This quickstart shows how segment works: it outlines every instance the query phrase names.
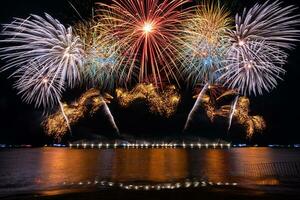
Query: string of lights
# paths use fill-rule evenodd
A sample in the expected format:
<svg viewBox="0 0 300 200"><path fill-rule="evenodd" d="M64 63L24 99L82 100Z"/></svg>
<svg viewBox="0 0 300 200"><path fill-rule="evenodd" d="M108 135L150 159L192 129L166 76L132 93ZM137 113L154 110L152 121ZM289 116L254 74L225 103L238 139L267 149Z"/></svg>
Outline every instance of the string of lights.
<svg viewBox="0 0 300 200"><path fill-rule="evenodd" d="M63 182L64 187L65 186L96 186L112 188L116 188L128 190L170 190L184 188L193 188L214 187L233 187L238 186L238 183L234 182L215 182L199 180L193 179L195 180L188 180L187 178L187 180L175 182L160 183L154 184L139 184L125 183L121 183L103 180L104 181L94 180L96 181L91 181L67 182Z"/></svg>
<svg viewBox="0 0 300 200"><path fill-rule="evenodd" d="M87 149L91 148L91 149L95 148L102 149L109 149L113 148L118 149L116 148L125 149L160 149L175 148L173 149L179 148L200 149L210 149L208 148L214 149L218 149L216 148L223 149L230 148L232 144L228 143L177 143L165 143L161 142L163 143L141 143L143 144L137 143L100 143L96 144L92 143L70 143L69 146L71 148L80 148Z"/></svg>

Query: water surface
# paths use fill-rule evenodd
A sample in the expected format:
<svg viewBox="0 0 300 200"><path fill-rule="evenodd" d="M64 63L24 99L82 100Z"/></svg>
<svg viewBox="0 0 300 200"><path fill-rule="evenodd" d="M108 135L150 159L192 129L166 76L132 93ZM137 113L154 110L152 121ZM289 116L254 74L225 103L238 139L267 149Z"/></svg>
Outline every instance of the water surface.
<svg viewBox="0 0 300 200"><path fill-rule="evenodd" d="M52 190L72 187L74 184L77 188L84 187L88 187L96 182L107 181L115 183L132 183L155 184L180 181L185 180L201 180L214 183L236 183L241 186L256 188L262 185L278 185L282 184L282 179L271 174L277 169L264 164L282 162L289 163L300 162L300 151L295 149L250 148L216 149L204 149L200 150L186 149L87 149L50 148L33 148L31 149L5 149L0 151L0 194L13 194L17 192L30 192L38 190ZM251 170L260 171L267 169L268 174L253 174ZM258 165L258 168L248 167ZM261 166L265 166L263 169L259 170ZM290 178L286 177L283 180Z"/></svg>

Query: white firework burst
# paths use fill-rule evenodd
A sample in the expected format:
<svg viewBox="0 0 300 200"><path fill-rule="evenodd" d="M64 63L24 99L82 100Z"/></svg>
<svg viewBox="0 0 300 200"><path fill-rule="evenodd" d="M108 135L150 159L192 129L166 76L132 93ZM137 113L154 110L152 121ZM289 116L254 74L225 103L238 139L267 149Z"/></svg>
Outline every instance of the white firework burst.
<svg viewBox="0 0 300 200"><path fill-rule="evenodd" d="M287 50L293 48L295 41L298 41L300 31L296 28L300 24L299 15L292 14L297 8L293 6L281 7L282 3L278 1L271 3L268 1L263 4L257 4L249 10L245 9L242 15L236 15L236 30L229 32L230 41L232 45L229 49L227 55L226 63L224 68L220 70L223 74L219 79L225 82L223 84L231 88L238 89L241 94L248 95L255 94L253 95L262 94L266 91L269 92L277 86L277 80L282 79L282 75L285 71L282 66L286 63L288 55Z"/></svg>
<svg viewBox="0 0 300 200"><path fill-rule="evenodd" d="M222 74L219 79L223 81L224 85L228 86L230 88L237 89L241 94L245 95L249 95L254 94L254 95L261 94L265 91L269 92L276 87L278 83L277 80L282 79L281 76L286 72L282 66L286 63L287 54L283 51L275 47L269 46L266 42L262 41L249 41L242 46L234 46L229 50L226 61L226 68L221 69Z"/></svg>
<svg viewBox="0 0 300 200"><path fill-rule="evenodd" d="M36 107L52 108L53 106L60 102L61 97L62 89L60 81L54 73L36 63L28 63L28 68L21 68L15 72L15 77L18 78L14 86L18 90L18 94L20 94L25 102L30 104L34 103Z"/></svg>
<svg viewBox="0 0 300 200"><path fill-rule="evenodd" d="M73 35L71 27L67 28L58 21L47 14L45 14L45 18L36 15L32 15L26 19L16 18L12 23L4 25L4 30L1 34L7 38L0 41L8 45L0 49L1 57L8 62L2 69L3 70L12 69L18 70L21 68L25 68L19 71L26 71L26 69L31 67L31 63L39 63L39 66L44 68L40 70L50 72L56 76L55 79L59 79L62 87L66 87L66 82L68 87L74 87L80 79L80 75L79 70L82 66L84 61L84 54L82 42L79 37Z"/></svg>
<svg viewBox="0 0 300 200"><path fill-rule="evenodd" d="M249 41L256 40L268 42L271 46L290 49L294 46L292 42L298 41L299 34L299 30L296 28L299 24L299 15L295 15L294 12L298 8L292 5L288 6L282 6L283 3L277 0L272 3L269 1L267 1L263 4L257 4L247 11L246 7L241 15L237 14L236 17L236 30L230 33L232 40L236 43L242 45Z"/></svg>

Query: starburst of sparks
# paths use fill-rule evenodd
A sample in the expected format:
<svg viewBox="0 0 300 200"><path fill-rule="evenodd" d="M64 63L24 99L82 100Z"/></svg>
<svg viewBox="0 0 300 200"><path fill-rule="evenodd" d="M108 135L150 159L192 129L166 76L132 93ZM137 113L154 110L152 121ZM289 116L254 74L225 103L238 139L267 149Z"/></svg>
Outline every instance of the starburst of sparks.
<svg viewBox="0 0 300 200"><path fill-rule="evenodd" d="M134 0L125 0L121 1L113 0L113 5L100 4L99 14L100 22L99 27L104 26L107 31L106 35L112 36L118 39L118 45L127 47L122 55L126 57L126 61L123 64L122 68L129 68L129 73L128 78L129 80L135 66L139 66L139 82L142 83L147 82L150 74L154 79L154 85L161 86L162 78L168 77L167 79L175 78L176 80L175 72L177 68L176 61L176 57L180 52L176 45L181 32L180 27L180 21L185 19L188 11L186 10L179 9L189 1L185 0L172 1L164 0L161 2L158 0L142 0L138 1Z"/></svg>
<svg viewBox="0 0 300 200"><path fill-rule="evenodd" d="M98 87L102 89L107 89L109 90L115 87L116 85L124 83L127 75L126 70L120 70L119 67L122 63L123 57L122 59L121 51L115 39L114 40L112 36L109 40L106 40L108 36L103 35L103 31L96 28L97 24L94 20L90 22L80 22L74 26L75 33L80 37L83 42L86 56L84 65L81 69L82 79L83 79L82 83L86 84L92 87Z"/></svg>
<svg viewBox="0 0 300 200"><path fill-rule="evenodd" d="M207 83L214 84L219 75L218 71L224 64L224 58L225 58L228 46L228 39L225 34L231 25L230 13L218 3L208 0L201 3L196 9L195 13L188 19L183 22L183 36L181 40L183 52L182 54L183 72L189 82L193 85L201 83Z"/></svg>
<svg viewBox="0 0 300 200"><path fill-rule="evenodd" d="M79 37L73 35L72 28L66 29L60 22L49 15L45 13L45 18L36 15L32 15L26 19L15 18L15 21L9 24L5 24L3 33L1 34L7 38L0 42L11 45L0 48L1 57L9 63L2 68L2 70L14 69L16 72L11 75L19 78L17 88L27 96L26 101L31 103L35 98L35 104L47 107L53 107L53 103L57 102L60 92L65 89L66 85L73 88L80 80L79 68L83 65L84 55L82 44ZM50 80L44 85L42 80ZM45 87L40 86L47 85L48 91L45 91ZM32 87L34 83L42 83ZM33 62L35 66L32 68ZM54 87L56 90L54 93Z"/></svg>
<svg viewBox="0 0 300 200"><path fill-rule="evenodd" d="M17 70L14 74L17 80L14 86L18 91L24 101L29 104L33 103L37 107L42 107L46 108L52 105L58 104L61 98L62 90L59 79L52 73L43 68L37 63L28 63L28 68L21 68Z"/></svg>
<svg viewBox="0 0 300 200"><path fill-rule="evenodd" d="M257 4L248 10L246 8L241 15L237 14L236 17L236 29L229 32L231 46L227 54L226 65L222 70L223 70L220 80L223 81L225 86L238 89L241 94L247 95L254 94L254 95L261 94L265 91L269 92L277 86L277 80L281 80L282 75L286 72L283 66L286 62L288 55L285 50L290 49L294 46L294 42L299 40L300 32L297 28L300 24L299 15L294 14L296 7L292 6L283 7L281 1L275 1L273 2L267 1L262 4Z"/></svg>

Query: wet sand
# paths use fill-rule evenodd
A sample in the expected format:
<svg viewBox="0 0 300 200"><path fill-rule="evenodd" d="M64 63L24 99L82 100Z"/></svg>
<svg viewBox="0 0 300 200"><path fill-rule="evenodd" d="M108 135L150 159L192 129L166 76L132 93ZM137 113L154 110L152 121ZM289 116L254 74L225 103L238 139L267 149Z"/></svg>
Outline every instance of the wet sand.
<svg viewBox="0 0 300 200"><path fill-rule="evenodd" d="M118 189L112 190L89 190L85 191L83 190L74 192L51 191L43 192L39 194L32 194L12 196L3 197L0 199L7 200L29 200L33 199L40 200L120 200L161 200L165 199L170 200L185 200L189 199L206 200L206 199L211 200L217 199L232 200L236 199L251 200L292 200L300 199L300 192L295 193L291 193L286 191L278 191L270 193L259 191L247 189L239 188L234 188L230 189L226 188L219 188L217 189L182 189L174 190L152 191L131 191Z"/></svg>

